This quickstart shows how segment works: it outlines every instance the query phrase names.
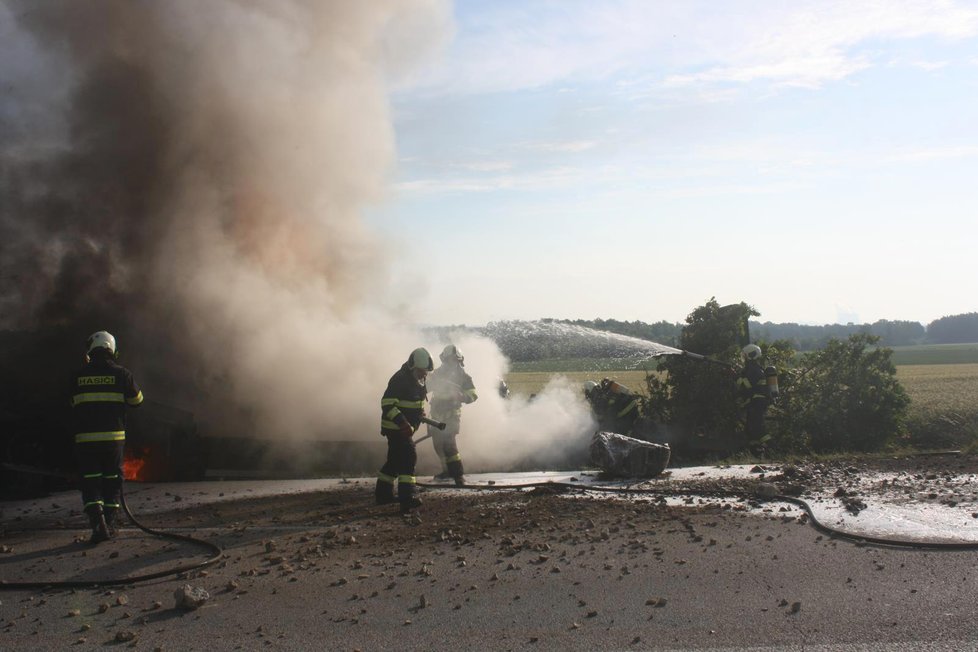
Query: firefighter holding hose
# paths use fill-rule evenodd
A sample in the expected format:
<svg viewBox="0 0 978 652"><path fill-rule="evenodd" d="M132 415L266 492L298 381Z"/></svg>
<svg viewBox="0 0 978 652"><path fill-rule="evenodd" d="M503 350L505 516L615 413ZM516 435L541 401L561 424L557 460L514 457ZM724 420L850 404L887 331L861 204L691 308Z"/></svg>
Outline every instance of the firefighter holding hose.
<svg viewBox="0 0 978 652"><path fill-rule="evenodd" d="M433 362L430 353L424 348L416 348L408 359L390 379L382 398L381 433L388 441L387 458L378 475L375 493L376 504L390 504L399 501L401 513L408 513L420 506L421 502L416 495L416 480L415 471L417 455L413 436L425 417L424 406L427 396L426 376L433 370ZM397 497L393 490L397 483Z"/></svg>
<svg viewBox="0 0 978 652"><path fill-rule="evenodd" d="M448 344L440 354L441 365L432 373L429 385L433 395L431 403L433 418L446 424L445 430L439 430L429 427L435 451L442 463L442 472L435 476L435 480L453 479L457 486L464 486L463 466L457 444L456 438L460 431L461 410L463 404L470 404L478 398L472 379L464 369L464 357L455 344Z"/></svg>
<svg viewBox="0 0 978 652"><path fill-rule="evenodd" d="M95 544L110 539L119 510L123 478L122 469L126 430L126 408L139 406L143 401L143 396L130 371L116 362L118 352L115 337L105 331L98 331L87 339L86 364L74 375L71 388L71 402L76 454L81 478L81 495L92 532L89 542Z"/></svg>

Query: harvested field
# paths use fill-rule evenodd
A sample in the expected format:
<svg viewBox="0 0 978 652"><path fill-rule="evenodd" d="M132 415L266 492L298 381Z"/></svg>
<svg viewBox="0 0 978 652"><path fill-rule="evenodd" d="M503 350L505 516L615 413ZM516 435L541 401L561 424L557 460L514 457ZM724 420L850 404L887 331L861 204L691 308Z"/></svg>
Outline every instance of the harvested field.
<svg viewBox="0 0 978 652"><path fill-rule="evenodd" d="M909 365L897 367L897 377L911 398L913 409L943 412L978 412L978 364L940 364L938 365Z"/></svg>

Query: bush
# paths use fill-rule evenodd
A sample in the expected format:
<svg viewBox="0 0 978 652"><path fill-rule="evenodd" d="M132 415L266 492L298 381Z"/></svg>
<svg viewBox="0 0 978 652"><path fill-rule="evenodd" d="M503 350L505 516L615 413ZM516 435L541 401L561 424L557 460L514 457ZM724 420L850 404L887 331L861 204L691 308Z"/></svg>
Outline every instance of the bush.
<svg viewBox="0 0 978 652"><path fill-rule="evenodd" d="M960 412L929 409L912 409L906 421L907 427L906 443L917 450L927 450L959 448L973 452L978 442L978 416L973 412Z"/></svg>
<svg viewBox="0 0 978 652"><path fill-rule="evenodd" d="M830 340L824 349L801 356L799 368L793 368L796 353L789 341L760 342L766 366L774 366L779 372L781 395L768 410L766 453L793 454L878 450L904 435L909 398L896 378L891 349L877 347L879 337L861 333L849 336L847 340ZM740 350L747 341L747 320L758 313L745 303L720 307L714 299L690 313L680 339L680 348L709 358L705 360L690 356L670 356L659 365L660 374L647 376L646 383L649 393L643 408L648 417L664 425L678 459L701 459L712 453L729 454L745 448L742 408L736 392L735 381L742 364Z"/></svg>
<svg viewBox="0 0 978 652"><path fill-rule="evenodd" d="M831 340L824 349L806 354L801 359L801 367L789 376L782 408L783 417L778 429L780 436L789 433L800 443L806 443L816 453L877 450L895 441L904 431L909 398L896 377L896 370L891 360L892 351L887 348L875 348L880 338L864 334L854 334L844 341Z"/></svg>

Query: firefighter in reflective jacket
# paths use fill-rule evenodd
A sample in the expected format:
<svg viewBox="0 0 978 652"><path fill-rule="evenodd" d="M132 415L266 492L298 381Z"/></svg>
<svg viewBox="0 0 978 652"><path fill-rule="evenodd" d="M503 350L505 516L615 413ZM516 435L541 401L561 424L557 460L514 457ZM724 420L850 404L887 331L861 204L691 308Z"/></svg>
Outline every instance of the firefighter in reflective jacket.
<svg viewBox="0 0 978 652"><path fill-rule="evenodd" d="M431 406L433 419L446 423L446 428L442 431L428 425L428 431L432 438L435 451L442 463L442 473L435 476L436 481L452 478L457 486L464 486L463 466L455 437L459 434L462 405L472 403L478 398L472 379L464 369L464 356L454 344L448 344L440 354L441 365L432 373L428 383L432 394Z"/></svg>
<svg viewBox="0 0 978 652"><path fill-rule="evenodd" d="M737 383L742 409L746 411L746 420L745 429L749 445L762 443L766 440L764 422L764 416L769 404L769 393L768 384L764 368L760 364L762 350L755 344L749 344L743 348L742 352L745 359L745 364L738 378Z"/></svg>
<svg viewBox="0 0 978 652"><path fill-rule="evenodd" d="M584 382L584 393L591 406L600 430L612 432L632 437L635 423L640 415L639 405L640 397L623 385L609 378L603 378L600 384L590 381Z"/></svg>
<svg viewBox="0 0 978 652"><path fill-rule="evenodd" d="M91 334L87 341L86 365L74 376L71 389L71 401L76 453L81 477L81 495L92 531L90 542L97 543L111 538L119 509L123 478L122 467L126 432L125 427L126 408L139 406L143 401L143 396L130 371L114 362L118 355L115 338L105 330Z"/></svg>
<svg viewBox="0 0 978 652"><path fill-rule="evenodd" d="M426 379L429 372L433 370L433 360L426 349L418 348L413 351L408 359L390 379L382 398L381 434L387 438L388 444L387 458L378 475L375 494L377 505L399 502L402 513L407 513L421 505L421 501L416 497L416 482L415 469L417 457L413 436L425 414L424 405L427 395ZM394 493L395 481L397 485L397 498Z"/></svg>

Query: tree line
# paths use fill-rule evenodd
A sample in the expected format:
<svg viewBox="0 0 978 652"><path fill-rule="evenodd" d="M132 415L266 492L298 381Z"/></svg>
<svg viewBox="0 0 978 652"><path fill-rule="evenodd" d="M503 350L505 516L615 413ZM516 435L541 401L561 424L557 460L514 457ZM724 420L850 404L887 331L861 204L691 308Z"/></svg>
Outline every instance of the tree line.
<svg viewBox="0 0 978 652"><path fill-rule="evenodd" d="M978 312L941 317L925 326L919 322L896 320L879 320L870 324L851 324L805 325L794 323L781 323L749 321L751 340L770 341L784 340L798 351L810 351L822 349L832 340L845 339L853 335L868 335L878 339L881 346L906 346L918 344L949 344L978 342ZM661 321L653 323L598 318L591 320L551 320L558 322L572 324L652 341L671 346L678 346L684 324Z"/></svg>

